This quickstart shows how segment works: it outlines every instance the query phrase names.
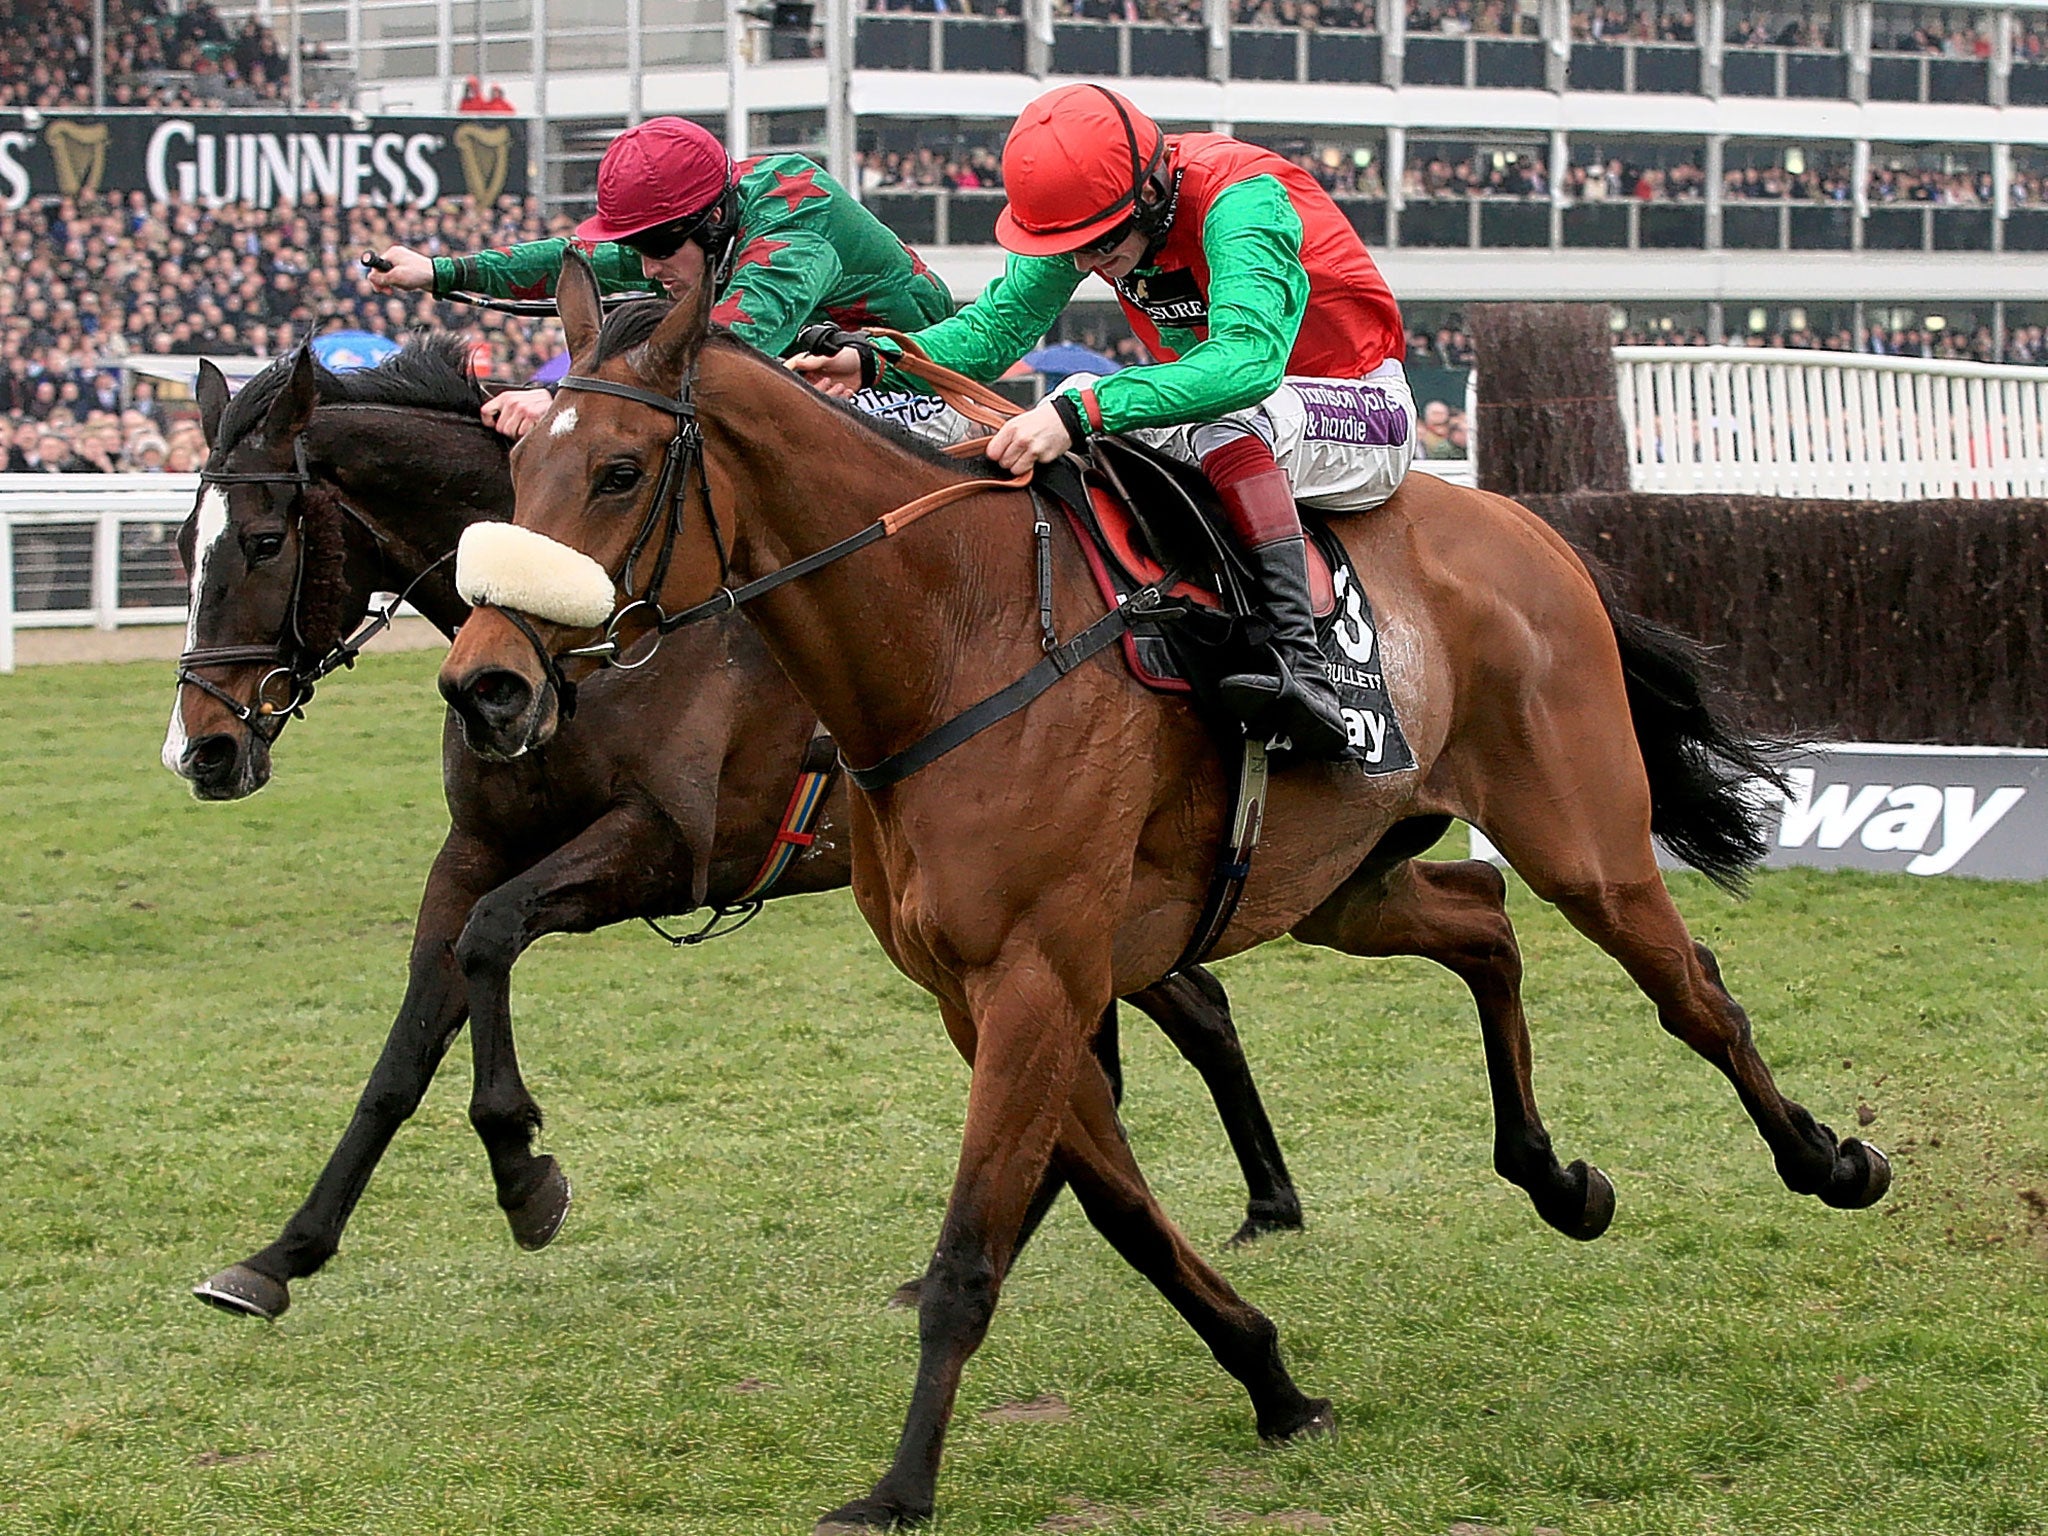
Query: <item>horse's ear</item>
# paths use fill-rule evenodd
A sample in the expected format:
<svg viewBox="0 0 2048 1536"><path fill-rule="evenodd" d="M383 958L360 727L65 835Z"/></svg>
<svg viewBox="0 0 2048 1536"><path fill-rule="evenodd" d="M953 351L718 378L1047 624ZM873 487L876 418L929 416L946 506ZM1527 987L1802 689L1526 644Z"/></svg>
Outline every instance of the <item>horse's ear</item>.
<svg viewBox="0 0 2048 1536"><path fill-rule="evenodd" d="M221 422L230 398L230 387L224 373L209 359L201 358L194 387L200 409L203 434L209 449L218 441Z"/></svg>
<svg viewBox="0 0 2048 1536"><path fill-rule="evenodd" d="M594 350L603 318L598 279L588 259L579 248L572 244L566 248L556 287L556 299L573 365L580 370L585 369Z"/></svg>
<svg viewBox="0 0 2048 1536"><path fill-rule="evenodd" d="M640 370L644 378L666 392L677 393L707 335L714 299L709 272L688 298L674 305L644 345Z"/></svg>
<svg viewBox="0 0 2048 1536"><path fill-rule="evenodd" d="M271 405L265 424L265 436L270 442L288 441L304 430L318 404L318 395L313 354L309 345L300 347L294 355L289 378Z"/></svg>

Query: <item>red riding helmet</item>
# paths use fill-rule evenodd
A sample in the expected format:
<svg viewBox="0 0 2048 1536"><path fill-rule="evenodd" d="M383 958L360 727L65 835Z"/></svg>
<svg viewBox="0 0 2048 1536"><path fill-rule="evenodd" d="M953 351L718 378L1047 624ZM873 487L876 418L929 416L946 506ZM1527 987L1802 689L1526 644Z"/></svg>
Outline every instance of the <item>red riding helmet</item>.
<svg viewBox="0 0 2048 1536"><path fill-rule="evenodd" d="M577 225L576 236L587 241L616 241L669 222L706 213L727 192L732 180L732 165L719 139L696 123L675 116L649 119L615 138L598 167L597 214Z"/></svg>
<svg viewBox="0 0 2048 1536"><path fill-rule="evenodd" d="M1097 84L1079 84L1056 89L1028 105L1010 132L1003 154L1003 174L1008 203L995 225L998 242L1009 251L1027 255L1065 255L1092 244L1141 212L1141 189L1164 163L1166 140L1158 125L1121 95Z"/></svg>

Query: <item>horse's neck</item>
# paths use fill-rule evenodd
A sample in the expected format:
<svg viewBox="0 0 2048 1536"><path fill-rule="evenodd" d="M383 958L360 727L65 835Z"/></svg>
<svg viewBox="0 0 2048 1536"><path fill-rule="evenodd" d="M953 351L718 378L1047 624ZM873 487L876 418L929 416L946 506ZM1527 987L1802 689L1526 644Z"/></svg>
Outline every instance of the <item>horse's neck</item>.
<svg viewBox="0 0 2048 1536"><path fill-rule="evenodd" d="M990 523L987 500L968 499L770 594L752 610L776 659L853 761L866 763L899 749L958 710L952 693L981 688L980 672L1015 670L1004 633L1024 634L1024 622L1007 623L1002 609L1033 604L1028 525L1004 518L1000 533ZM717 478L740 519L735 574L752 580L857 533L884 514L959 477L846 420L842 413L778 379L750 380L732 371L761 366L712 348L700 368L700 406Z"/></svg>
<svg viewBox="0 0 2048 1536"><path fill-rule="evenodd" d="M369 533L351 528L349 536L371 546L362 562L351 562L352 585L364 586L363 604L374 590L410 591L410 604L443 629L459 625L468 611L453 588L452 560L424 581L420 576L454 550L465 528L478 520L509 518L513 504L505 449L487 429L436 413L343 406L325 407L315 418L315 445L349 506L369 525Z"/></svg>

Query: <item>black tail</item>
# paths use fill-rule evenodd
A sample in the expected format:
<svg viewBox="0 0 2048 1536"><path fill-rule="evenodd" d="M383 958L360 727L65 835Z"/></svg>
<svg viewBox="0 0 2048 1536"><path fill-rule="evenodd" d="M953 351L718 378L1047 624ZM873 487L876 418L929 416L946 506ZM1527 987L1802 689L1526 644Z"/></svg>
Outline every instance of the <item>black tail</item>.
<svg viewBox="0 0 2048 1536"><path fill-rule="evenodd" d="M1779 762L1788 744L1751 734L1732 719L1728 703L1717 696L1711 659L1701 643L1619 606L1598 564L1589 561L1617 639L1637 741L1649 780L1653 834L1677 857L1732 893L1739 894L1770 846L1770 823L1755 791L1755 780L1783 790L1786 784Z"/></svg>

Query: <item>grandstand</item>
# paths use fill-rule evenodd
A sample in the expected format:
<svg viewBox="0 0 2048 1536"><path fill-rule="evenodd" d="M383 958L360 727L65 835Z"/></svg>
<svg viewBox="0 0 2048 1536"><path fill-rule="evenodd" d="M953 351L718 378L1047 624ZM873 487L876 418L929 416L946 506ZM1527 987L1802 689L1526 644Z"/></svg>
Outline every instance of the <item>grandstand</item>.
<svg viewBox="0 0 2048 1536"><path fill-rule="evenodd" d="M528 120L532 195L486 198L497 206L237 208L149 205L68 210L41 196L0 197L0 238L14 259L0 278L0 407L13 419L15 461L45 457L23 426L56 420L82 462L133 460L146 434L131 420L125 444L82 431L81 401L126 354L270 349L336 322L391 334L423 320L477 327L474 315L372 295L347 263L356 248L402 236L444 251L544 234L589 207L597 160L613 134L644 115L679 111L721 128L736 151L797 147L825 162L967 297L998 268L999 148L1011 116L1051 78L1113 79L1171 128L1222 128L1280 149L1316 174L1375 250L1407 312L1418 392L1446 403L1430 422L1433 451L1460 453L1465 303L1492 298L1597 300L1612 305L1618 343L1810 347L2018 363L2048 361L2048 7L1804 0L839 0L726 7L706 0L307 0L297 4L106 0L106 58L94 69L91 0L0 0L0 110L346 108L359 128L505 103ZM516 376L557 345L549 328L490 323L491 365ZM1064 323L1070 339L1131 352L1112 304L1078 303ZM0 179L10 172L0 114Z"/></svg>

